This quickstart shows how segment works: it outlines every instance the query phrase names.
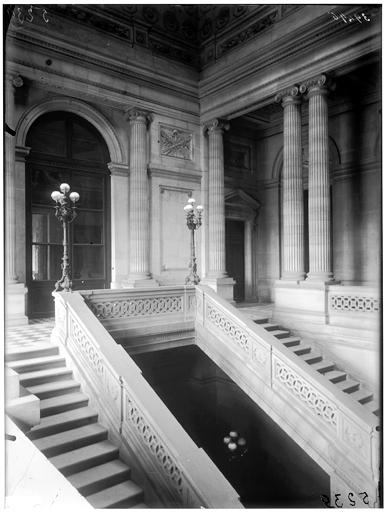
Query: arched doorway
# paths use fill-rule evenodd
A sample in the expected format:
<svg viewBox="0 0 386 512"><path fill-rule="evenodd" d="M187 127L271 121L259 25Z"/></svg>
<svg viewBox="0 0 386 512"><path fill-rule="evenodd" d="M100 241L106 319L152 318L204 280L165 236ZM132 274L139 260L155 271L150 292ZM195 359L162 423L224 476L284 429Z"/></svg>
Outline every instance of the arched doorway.
<svg viewBox="0 0 386 512"><path fill-rule="evenodd" d="M27 259L26 263L28 294L27 312L29 317L38 317L51 315L54 309L51 295L55 282L61 276L62 238L62 227L54 215L54 204L50 196L52 191L57 190L61 182L68 182L72 189L78 191L81 198L77 206L78 216L70 228L71 264L74 289L90 289L105 288L109 286L110 280L109 179L108 163L110 159L107 147L99 132L89 123L82 118L72 113L57 111L42 115L31 126L26 139L26 144L31 150L26 162L26 227Z"/></svg>

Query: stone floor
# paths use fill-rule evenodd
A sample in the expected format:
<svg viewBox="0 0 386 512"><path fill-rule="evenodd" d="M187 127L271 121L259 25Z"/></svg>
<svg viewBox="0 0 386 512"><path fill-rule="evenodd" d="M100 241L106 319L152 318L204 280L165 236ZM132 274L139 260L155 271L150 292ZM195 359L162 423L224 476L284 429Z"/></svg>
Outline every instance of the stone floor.
<svg viewBox="0 0 386 512"><path fill-rule="evenodd" d="M13 346L26 347L37 342L45 341L49 341L51 332L54 327L54 317L45 318L30 320L28 325L12 326L5 330L5 340L6 350Z"/></svg>

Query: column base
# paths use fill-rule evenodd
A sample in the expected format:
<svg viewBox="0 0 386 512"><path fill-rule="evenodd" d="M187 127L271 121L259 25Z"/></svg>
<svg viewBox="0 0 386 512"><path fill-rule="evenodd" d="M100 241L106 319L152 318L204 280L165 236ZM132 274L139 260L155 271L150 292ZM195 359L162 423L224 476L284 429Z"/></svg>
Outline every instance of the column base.
<svg viewBox="0 0 386 512"><path fill-rule="evenodd" d="M233 302L233 289L236 282L230 277L205 277L201 282L206 285L213 289L218 295L226 300Z"/></svg>
<svg viewBox="0 0 386 512"><path fill-rule="evenodd" d="M158 282L149 275L150 276L137 275L133 275L128 277L128 279L126 283L122 284L122 287L127 288L155 288L160 286Z"/></svg>
<svg viewBox="0 0 386 512"><path fill-rule="evenodd" d="M28 324L28 318L25 313L26 305L26 295L28 290L23 283L6 283L5 288L5 327L12 326L23 325Z"/></svg>
<svg viewBox="0 0 386 512"><path fill-rule="evenodd" d="M282 282L283 281L300 282L305 280L306 274L303 272L284 272L281 278Z"/></svg>
<svg viewBox="0 0 386 512"><path fill-rule="evenodd" d="M334 277L332 273L330 272L311 272L307 274L306 281L309 282L334 283L335 283Z"/></svg>

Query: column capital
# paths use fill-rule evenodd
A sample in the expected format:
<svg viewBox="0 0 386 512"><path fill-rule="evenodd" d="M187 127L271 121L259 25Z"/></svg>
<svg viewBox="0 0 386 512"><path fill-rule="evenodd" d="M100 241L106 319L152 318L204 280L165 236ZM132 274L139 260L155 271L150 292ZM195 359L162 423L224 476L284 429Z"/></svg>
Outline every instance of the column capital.
<svg viewBox="0 0 386 512"><path fill-rule="evenodd" d="M228 121L221 119L216 118L204 124L204 132L208 131L209 132L224 132L225 130L229 130L230 125Z"/></svg>
<svg viewBox="0 0 386 512"><path fill-rule="evenodd" d="M323 93L327 93L328 89L331 89L332 83L328 76L324 74L322 74L308 79L301 83L299 89L302 94L308 93L309 94L314 92Z"/></svg>
<svg viewBox="0 0 386 512"><path fill-rule="evenodd" d="M301 101L299 90L300 89L296 86L292 86L283 90L276 94L275 98L275 102L279 103L282 102L282 106L284 107L289 104L292 103L300 103Z"/></svg>
<svg viewBox="0 0 386 512"><path fill-rule="evenodd" d="M151 112L141 109L137 107L133 107L128 109L125 111L125 117L126 121L133 122L137 122L147 124L151 123L153 120L153 115Z"/></svg>

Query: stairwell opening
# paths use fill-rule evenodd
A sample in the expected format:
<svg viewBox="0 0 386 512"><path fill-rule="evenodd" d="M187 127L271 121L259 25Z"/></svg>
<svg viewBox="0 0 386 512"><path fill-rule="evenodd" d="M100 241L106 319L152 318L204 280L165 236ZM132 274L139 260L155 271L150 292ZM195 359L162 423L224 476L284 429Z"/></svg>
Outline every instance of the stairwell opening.
<svg viewBox="0 0 386 512"><path fill-rule="evenodd" d="M245 508L323 508L322 495L329 496L330 491L329 476L263 411L208 357L196 345L132 355L147 380L197 445L202 447L239 494ZM230 431L235 431L247 441L245 454L234 457L229 451L223 439Z"/></svg>

